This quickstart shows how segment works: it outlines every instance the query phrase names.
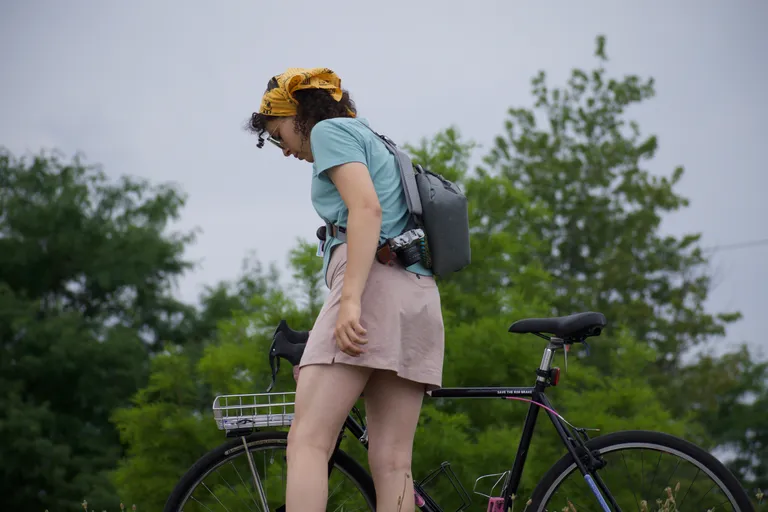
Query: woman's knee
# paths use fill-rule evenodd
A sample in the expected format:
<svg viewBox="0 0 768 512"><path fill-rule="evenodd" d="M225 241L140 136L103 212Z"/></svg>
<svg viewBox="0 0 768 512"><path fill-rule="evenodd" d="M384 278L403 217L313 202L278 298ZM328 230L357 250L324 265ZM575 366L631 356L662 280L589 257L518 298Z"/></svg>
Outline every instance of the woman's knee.
<svg viewBox="0 0 768 512"><path fill-rule="evenodd" d="M374 447L372 444L369 448L368 456L370 469L374 475L383 475L397 473L410 472L412 461L412 452L410 448L405 446L400 447L394 446L380 446Z"/></svg>
<svg viewBox="0 0 768 512"><path fill-rule="evenodd" d="M293 452L309 450L329 455L330 456L333 450L338 432L331 431L326 425L320 424L314 425L310 424L306 421L294 421L290 428L287 437L287 456L291 459Z"/></svg>

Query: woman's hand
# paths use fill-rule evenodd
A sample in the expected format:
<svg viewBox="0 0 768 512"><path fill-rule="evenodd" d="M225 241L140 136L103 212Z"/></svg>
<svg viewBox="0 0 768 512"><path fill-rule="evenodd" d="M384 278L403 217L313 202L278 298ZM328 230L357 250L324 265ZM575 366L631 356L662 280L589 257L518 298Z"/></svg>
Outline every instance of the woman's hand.
<svg viewBox="0 0 768 512"><path fill-rule="evenodd" d="M367 344L366 329L360 324L361 308L360 300L342 298L334 332L337 345L342 352L353 357L361 355L364 351L362 345Z"/></svg>

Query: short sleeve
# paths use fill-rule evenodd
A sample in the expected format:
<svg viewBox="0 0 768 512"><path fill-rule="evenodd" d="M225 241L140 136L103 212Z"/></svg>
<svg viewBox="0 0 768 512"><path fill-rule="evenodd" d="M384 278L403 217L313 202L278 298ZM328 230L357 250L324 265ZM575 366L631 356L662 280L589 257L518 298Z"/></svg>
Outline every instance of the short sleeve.
<svg viewBox="0 0 768 512"><path fill-rule="evenodd" d="M319 122L313 128L310 135L310 140L316 174L319 174L333 167L350 162L360 162L367 165L366 153L362 138L351 129L332 119Z"/></svg>

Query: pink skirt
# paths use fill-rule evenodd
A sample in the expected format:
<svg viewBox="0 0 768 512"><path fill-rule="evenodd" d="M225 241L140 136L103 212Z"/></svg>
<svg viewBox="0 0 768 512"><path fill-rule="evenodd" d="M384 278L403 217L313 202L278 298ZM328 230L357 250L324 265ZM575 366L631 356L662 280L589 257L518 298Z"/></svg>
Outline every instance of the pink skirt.
<svg viewBox="0 0 768 512"><path fill-rule="evenodd" d="M434 277L414 274L397 265L389 266L373 261L361 300L361 324L367 331L368 342L365 346L366 353L354 358L340 351L336 344L334 331L338 314L347 259L347 244L341 244L335 248L327 270L327 281L330 287L330 291L312 329L299 366L303 367L312 364L331 364L335 362L396 372L399 377L425 384L426 392L441 387L444 351L444 329L439 292Z"/></svg>

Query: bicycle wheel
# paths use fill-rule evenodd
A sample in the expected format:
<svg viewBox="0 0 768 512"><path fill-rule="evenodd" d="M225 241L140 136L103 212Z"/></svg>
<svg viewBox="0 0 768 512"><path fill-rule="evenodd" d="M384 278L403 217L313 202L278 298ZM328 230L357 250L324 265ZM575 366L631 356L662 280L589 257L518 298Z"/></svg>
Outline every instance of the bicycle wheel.
<svg viewBox="0 0 768 512"><path fill-rule="evenodd" d="M286 456L287 432L260 432L244 437L251 457L245 456L246 452L242 437L234 439L212 450L198 460L179 481L166 502L163 512L222 511L265 511L285 510ZM339 450L329 479L328 510L375 510L375 493L372 480L363 467L343 451Z"/></svg>
<svg viewBox="0 0 768 512"><path fill-rule="evenodd" d="M668 434L649 431L624 431L594 438L585 444L591 451L599 453L606 464L598 473L622 511L691 510L727 510L746 512L754 510L746 493L732 473L712 455L692 443ZM535 488L528 509L534 511L555 510L582 511L603 509L570 455L566 454L550 468ZM607 503L608 498L601 492Z"/></svg>

